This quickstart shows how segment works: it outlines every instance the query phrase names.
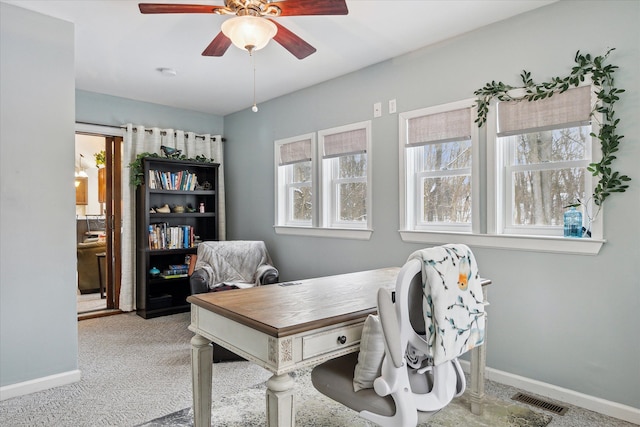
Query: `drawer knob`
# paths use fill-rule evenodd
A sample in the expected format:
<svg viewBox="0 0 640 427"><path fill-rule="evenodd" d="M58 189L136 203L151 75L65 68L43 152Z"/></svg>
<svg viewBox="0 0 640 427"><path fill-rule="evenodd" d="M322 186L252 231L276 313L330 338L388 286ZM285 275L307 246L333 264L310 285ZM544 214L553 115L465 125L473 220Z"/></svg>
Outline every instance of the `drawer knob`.
<svg viewBox="0 0 640 427"><path fill-rule="evenodd" d="M346 336L342 335L337 338L338 343L341 344L345 344L347 340Z"/></svg>

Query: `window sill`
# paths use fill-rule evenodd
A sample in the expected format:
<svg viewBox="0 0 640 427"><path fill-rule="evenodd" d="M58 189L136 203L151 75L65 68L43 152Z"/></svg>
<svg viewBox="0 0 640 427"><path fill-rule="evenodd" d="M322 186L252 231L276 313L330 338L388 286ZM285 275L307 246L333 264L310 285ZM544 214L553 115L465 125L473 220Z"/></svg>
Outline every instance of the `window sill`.
<svg viewBox="0 0 640 427"><path fill-rule="evenodd" d="M329 228L307 227L281 226L274 226L276 234L287 235L309 236L314 237L322 237L337 238L361 240L369 240L374 230L366 229L345 229Z"/></svg>
<svg viewBox="0 0 640 427"><path fill-rule="evenodd" d="M494 235L444 232L422 232L401 230L400 235L404 242L437 244L460 243L475 247L553 253L585 255L597 255L606 240L589 238L570 238L546 236L516 235Z"/></svg>

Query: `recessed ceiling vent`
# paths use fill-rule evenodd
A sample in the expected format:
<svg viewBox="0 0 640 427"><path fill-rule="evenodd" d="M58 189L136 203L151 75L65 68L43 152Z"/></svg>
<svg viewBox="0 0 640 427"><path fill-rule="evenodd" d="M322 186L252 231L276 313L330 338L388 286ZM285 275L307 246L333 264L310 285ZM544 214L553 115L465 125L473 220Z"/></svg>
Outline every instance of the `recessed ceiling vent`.
<svg viewBox="0 0 640 427"><path fill-rule="evenodd" d="M531 405L558 415L564 415L568 411L568 407L562 406L539 398L529 395L522 393L518 393L512 397L512 400L518 401L526 404Z"/></svg>

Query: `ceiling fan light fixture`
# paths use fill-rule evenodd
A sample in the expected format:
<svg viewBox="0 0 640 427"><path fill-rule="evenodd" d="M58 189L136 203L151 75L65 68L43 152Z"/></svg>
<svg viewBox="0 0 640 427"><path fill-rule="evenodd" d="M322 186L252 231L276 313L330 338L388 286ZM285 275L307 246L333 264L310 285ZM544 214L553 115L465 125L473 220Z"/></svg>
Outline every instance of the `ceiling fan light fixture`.
<svg viewBox="0 0 640 427"><path fill-rule="evenodd" d="M221 27L223 34L229 38L235 46L250 52L261 49L266 46L269 41L277 34L277 26L272 22L264 18L253 16L239 16L226 20Z"/></svg>

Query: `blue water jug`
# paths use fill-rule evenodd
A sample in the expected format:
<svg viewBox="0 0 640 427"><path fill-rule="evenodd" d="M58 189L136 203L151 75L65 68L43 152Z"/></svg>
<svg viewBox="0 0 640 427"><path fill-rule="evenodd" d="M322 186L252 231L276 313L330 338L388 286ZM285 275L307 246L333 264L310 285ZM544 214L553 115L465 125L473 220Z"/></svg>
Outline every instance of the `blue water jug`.
<svg viewBox="0 0 640 427"><path fill-rule="evenodd" d="M582 237L582 213L572 206L571 208L564 213L564 237L571 237L578 238Z"/></svg>

